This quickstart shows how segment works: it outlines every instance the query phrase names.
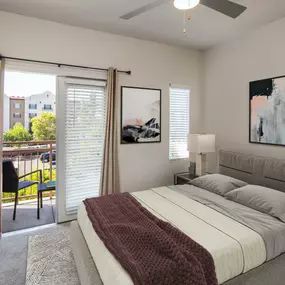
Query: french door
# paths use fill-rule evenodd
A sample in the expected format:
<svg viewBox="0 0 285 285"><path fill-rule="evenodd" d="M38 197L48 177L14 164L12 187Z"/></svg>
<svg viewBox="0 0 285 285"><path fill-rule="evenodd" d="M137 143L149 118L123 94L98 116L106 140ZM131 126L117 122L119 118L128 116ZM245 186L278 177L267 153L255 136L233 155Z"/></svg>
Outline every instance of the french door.
<svg viewBox="0 0 285 285"><path fill-rule="evenodd" d="M76 215L79 204L85 199L91 197L99 196L100 183L102 164L105 132L106 114L106 81L99 81L59 76L57 80L57 166L57 222L64 222L76 219Z"/></svg>

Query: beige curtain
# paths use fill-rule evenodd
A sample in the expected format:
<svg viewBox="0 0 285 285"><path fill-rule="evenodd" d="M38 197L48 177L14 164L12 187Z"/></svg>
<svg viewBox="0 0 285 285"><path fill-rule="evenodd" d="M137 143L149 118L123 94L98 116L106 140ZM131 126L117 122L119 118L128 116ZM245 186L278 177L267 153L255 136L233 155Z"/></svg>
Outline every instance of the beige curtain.
<svg viewBox="0 0 285 285"><path fill-rule="evenodd" d="M3 128L4 122L3 123L4 117L4 111L3 107L4 95L4 71L5 63L4 59L0 59L0 236L1 238L2 230L2 178L2 153L2 141L3 137L2 136L3 132Z"/></svg>
<svg viewBox="0 0 285 285"><path fill-rule="evenodd" d="M118 114L120 103L118 98L117 89L117 71L110 67L108 71L107 88L107 114L106 121L105 142L104 149L102 170L101 183L101 196L116 193L120 193L119 169L118 152L118 146L119 142L118 137L119 133Z"/></svg>

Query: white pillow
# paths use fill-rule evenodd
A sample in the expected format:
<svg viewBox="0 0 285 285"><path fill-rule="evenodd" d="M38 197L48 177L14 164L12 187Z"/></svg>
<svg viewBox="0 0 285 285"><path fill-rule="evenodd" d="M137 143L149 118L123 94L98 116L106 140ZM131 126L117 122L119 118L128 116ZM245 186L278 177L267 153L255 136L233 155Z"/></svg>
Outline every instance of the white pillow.
<svg viewBox="0 0 285 285"><path fill-rule="evenodd" d="M264 187L256 185L247 185L247 186L234 190L226 194L225 197L228 199L238 203L256 210L267 214L277 218L284 222L285 222L285 193L269 188Z"/></svg>
<svg viewBox="0 0 285 285"><path fill-rule="evenodd" d="M243 181L227 176L219 174L212 174L208 175L202 176L193 180L188 184L190 184L209 191L217 194L223 196L227 193L237 188L239 188L247 185L247 183Z"/></svg>

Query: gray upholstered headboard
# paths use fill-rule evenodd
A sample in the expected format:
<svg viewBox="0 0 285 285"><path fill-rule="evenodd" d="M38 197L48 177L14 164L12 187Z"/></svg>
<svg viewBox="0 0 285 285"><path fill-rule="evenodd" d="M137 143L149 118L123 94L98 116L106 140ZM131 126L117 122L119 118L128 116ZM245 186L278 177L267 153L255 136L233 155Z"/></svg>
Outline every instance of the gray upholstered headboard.
<svg viewBox="0 0 285 285"><path fill-rule="evenodd" d="M250 155L227 151L220 150L219 155L219 173L239 179L251 184L259 185L275 189L280 191L285 192L285 160L281 160L270 158L259 157Z"/></svg>

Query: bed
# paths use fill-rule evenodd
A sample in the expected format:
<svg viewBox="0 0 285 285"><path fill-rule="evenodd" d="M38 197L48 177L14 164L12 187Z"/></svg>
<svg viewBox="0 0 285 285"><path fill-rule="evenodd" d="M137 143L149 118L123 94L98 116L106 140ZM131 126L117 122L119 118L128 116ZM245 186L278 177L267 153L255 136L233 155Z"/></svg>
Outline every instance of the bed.
<svg viewBox="0 0 285 285"><path fill-rule="evenodd" d="M263 229L259 230L260 222L258 227L250 227L231 216L232 202L224 201L224 198L192 186L186 185L182 186L163 187L135 193L132 194L143 206L159 218L167 221L194 239L210 252L214 259L219 284L232 285L275 285L284 284L285 276L284 270L285 266L285 250L284 233L285 223L279 222L275 236L264 237L269 234L262 235ZM78 221L72 222L71 227L71 235L73 251L81 284L85 285L94 284L121 284L126 285L133 284L131 279L118 262L106 248L93 229L83 203L78 210ZM219 151L219 173L239 179L251 184L261 185L281 191L285 190L285 162L280 160L263 158L225 151ZM223 212L226 204L228 203L229 216ZM210 207L208 200L215 200L214 207ZM277 244L270 246L272 240ZM237 213L244 212L238 208ZM268 232L274 232L275 227ZM215 208L220 205L219 209Z"/></svg>

